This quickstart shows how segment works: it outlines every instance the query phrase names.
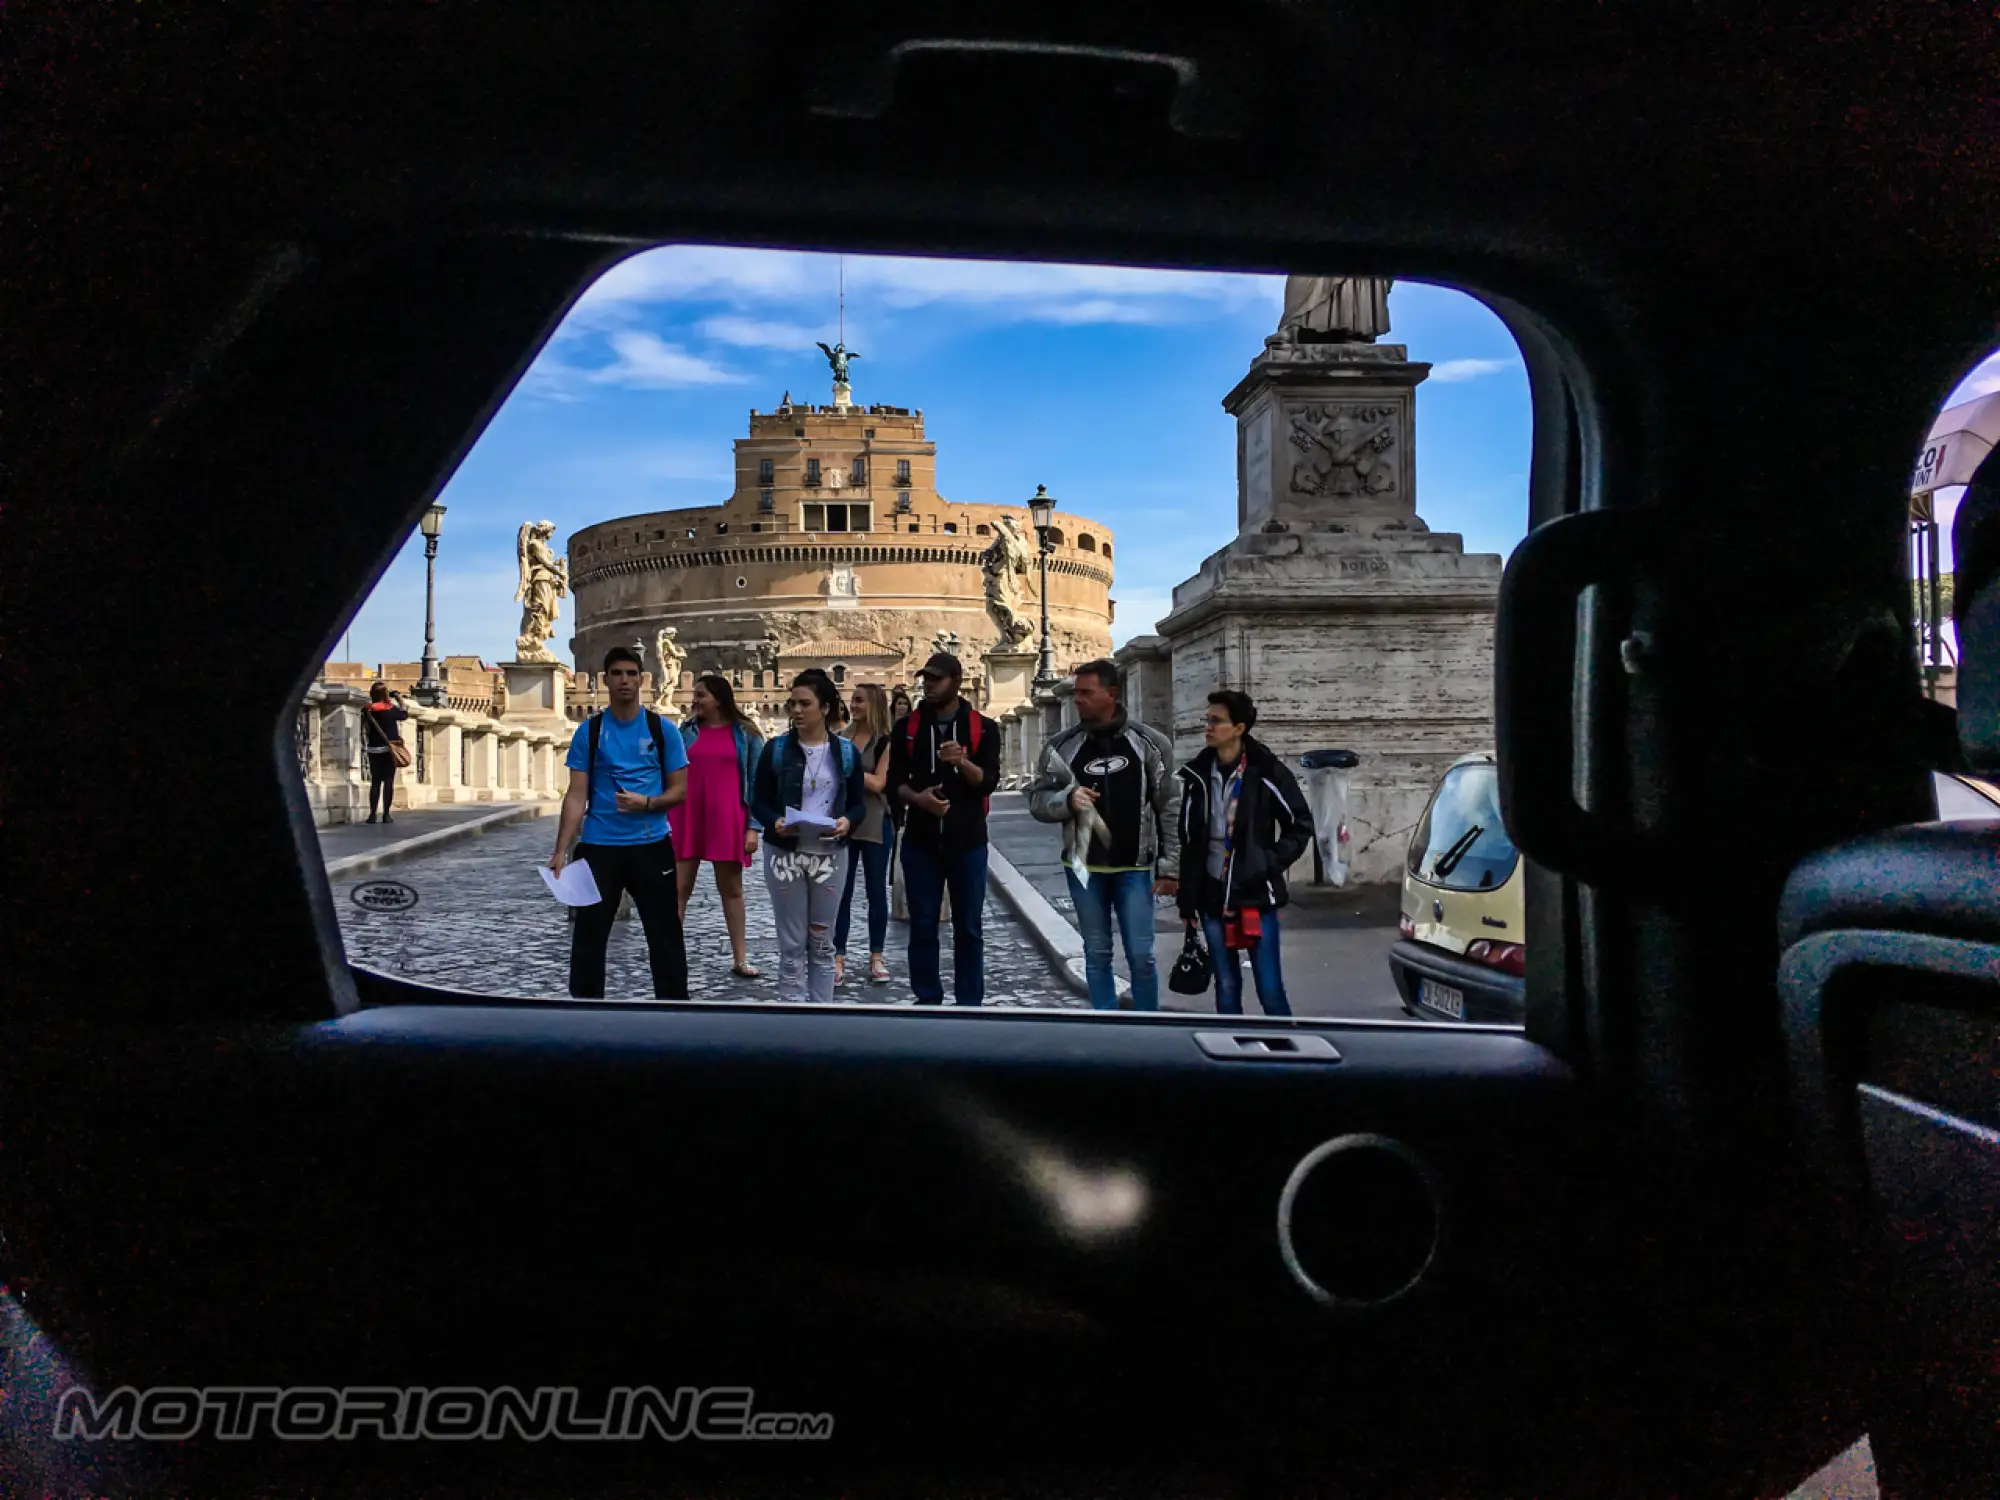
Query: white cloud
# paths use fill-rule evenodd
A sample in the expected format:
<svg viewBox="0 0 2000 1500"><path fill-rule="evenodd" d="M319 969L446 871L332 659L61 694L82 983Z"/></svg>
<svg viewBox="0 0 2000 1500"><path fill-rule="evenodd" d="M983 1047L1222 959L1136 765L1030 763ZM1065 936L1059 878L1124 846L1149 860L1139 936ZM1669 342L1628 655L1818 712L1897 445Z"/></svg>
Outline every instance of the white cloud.
<svg viewBox="0 0 2000 1500"><path fill-rule="evenodd" d="M617 358L615 363L589 372L587 378L593 383L645 388L665 388L744 383L748 377L723 369L677 345L666 343L654 334L636 330L624 330L611 334L608 341Z"/></svg>
<svg viewBox="0 0 2000 1500"><path fill-rule="evenodd" d="M1463 358L1434 363L1430 373L1430 380L1446 383L1454 383L1467 381L1518 367L1520 361L1503 359Z"/></svg>
<svg viewBox="0 0 2000 1500"><path fill-rule="evenodd" d="M638 253L613 267L584 293L573 312L597 313L614 305L706 297L741 302L800 295L808 291L807 266L812 258L798 252L729 249L703 246L677 246ZM834 279L830 257L826 283L831 289Z"/></svg>
<svg viewBox="0 0 2000 1500"><path fill-rule="evenodd" d="M1994 352L1973 369L1954 391L1944 404L1948 407L1964 403L2000 390L2000 352Z"/></svg>
<svg viewBox="0 0 2000 1500"><path fill-rule="evenodd" d="M595 369L571 363L546 348L521 383L526 394L562 401L580 400L589 385L616 385L631 388L657 389L746 383L748 376L726 369L650 332L628 328L610 332L605 339L616 359Z"/></svg>
<svg viewBox="0 0 2000 1500"><path fill-rule="evenodd" d="M834 342L837 333L832 326L810 327L780 320L755 319L732 315L707 318L699 326L699 333L712 341L736 347L777 349L791 351L812 348L816 342Z"/></svg>
<svg viewBox="0 0 2000 1500"><path fill-rule="evenodd" d="M1280 278L1237 274L1022 262L851 256L844 261L848 300L901 311L948 305L983 308L991 315L1022 321L1089 322L1159 322L1268 304L1275 320L1283 289ZM839 283L839 257L828 254L677 245L639 254L613 268L584 294L567 321L585 329L618 326L640 305L679 300L712 300L750 309L788 302L832 303ZM723 327L717 338L760 331L754 320L712 320ZM782 345L770 326L770 347L794 347L803 330L788 330Z"/></svg>
<svg viewBox="0 0 2000 1500"><path fill-rule="evenodd" d="M1064 324L1092 324L1115 323L1152 324L1167 321L1169 310L1159 305L1105 298L1091 298L1072 303L1053 302L1022 310L1026 319Z"/></svg>

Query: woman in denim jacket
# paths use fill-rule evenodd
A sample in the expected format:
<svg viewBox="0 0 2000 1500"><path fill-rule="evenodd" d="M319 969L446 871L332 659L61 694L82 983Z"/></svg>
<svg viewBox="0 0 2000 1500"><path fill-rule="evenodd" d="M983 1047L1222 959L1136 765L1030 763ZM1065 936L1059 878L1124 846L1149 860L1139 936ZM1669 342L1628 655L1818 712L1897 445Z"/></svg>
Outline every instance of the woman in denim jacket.
<svg viewBox="0 0 2000 1500"><path fill-rule="evenodd" d="M753 786L753 816L766 832L764 862L780 953L778 997L782 1002L831 1002L834 996L834 926L845 882L848 835L866 814L866 792L860 756L851 742L831 732L836 691L826 676L807 673L796 678L789 697L793 729L768 741L758 761ZM786 820L788 811L817 820L827 831L795 831Z"/></svg>

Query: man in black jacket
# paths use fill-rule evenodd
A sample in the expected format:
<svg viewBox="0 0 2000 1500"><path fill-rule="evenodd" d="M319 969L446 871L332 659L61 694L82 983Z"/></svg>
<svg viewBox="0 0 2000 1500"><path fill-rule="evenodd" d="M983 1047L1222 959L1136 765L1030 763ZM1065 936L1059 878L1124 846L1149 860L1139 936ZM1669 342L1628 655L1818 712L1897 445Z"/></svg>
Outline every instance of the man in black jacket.
<svg viewBox="0 0 2000 1500"><path fill-rule="evenodd" d="M1281 971L1278 908L1289 902L1285 874L1311 844L1314 832L1311 810L1290 768L1248 733L1256 721L1256 705L1241 691L1225 690L1209 694L1204 750L1179 771L1183 781L1179 910L1187 922L1201 921L1213 959L1218 1014L1242 1014L1241 975L1237 952L1248 949L1260 1005L1266 1015L1291 1015Z"/></svg>
<svg viewBox="0 0 2000 1500"><path fill-rule="evenodd" d="M922 704L892 728L888 795L907 809L901 856L910 926L908 961L912 989L919 1004L943 1003L939 931L945 889L950 888L954 932L954 1000L959 1006L979 1006L983 999L983 909L987 880L987 803L1000 778L1000 728L961 698L962 669L957 657L939 651L925 663Z"/></svg>

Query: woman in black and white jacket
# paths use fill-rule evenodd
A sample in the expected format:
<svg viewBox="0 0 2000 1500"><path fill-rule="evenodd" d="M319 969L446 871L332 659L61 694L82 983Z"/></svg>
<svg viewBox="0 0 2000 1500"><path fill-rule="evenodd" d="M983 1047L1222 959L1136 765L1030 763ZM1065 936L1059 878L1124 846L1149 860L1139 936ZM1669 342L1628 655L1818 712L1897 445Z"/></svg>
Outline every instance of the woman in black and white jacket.
<svg viewBox="0 0 2000 1500"><path fill-rule="evenodd" d="M1218 1014L1242 1014L1241 973L1236 953L1248 950L1260 1004L1266 1015L1291 1015L1282 974L1278 909L1289 902L1285 873L1305 852L1315 835L1310 808L1292 772L1279 757L1249 735L1257 710L1247 694L1227 689L1209 694L1204 749L1179 771L1183 781L1179 909L1185 920L1202 924L1213 959Z"/></svg>

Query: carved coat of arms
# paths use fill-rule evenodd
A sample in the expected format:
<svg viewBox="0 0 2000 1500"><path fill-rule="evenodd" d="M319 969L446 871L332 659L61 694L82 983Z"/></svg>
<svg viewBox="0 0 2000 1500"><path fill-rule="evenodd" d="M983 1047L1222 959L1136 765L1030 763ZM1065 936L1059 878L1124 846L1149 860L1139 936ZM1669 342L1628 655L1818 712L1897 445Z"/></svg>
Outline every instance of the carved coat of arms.
<svg viewBox="0 0 2000 1500"><path fill-rule="evenodd" d="M1400 409L1394 405L1329 402L1306 404L1289 409L1289 443L1298 454L1293 463L1290 488L1293 493L1342 498L1362 498L1386 495L1397 489L1397 438Z"/></svg>

